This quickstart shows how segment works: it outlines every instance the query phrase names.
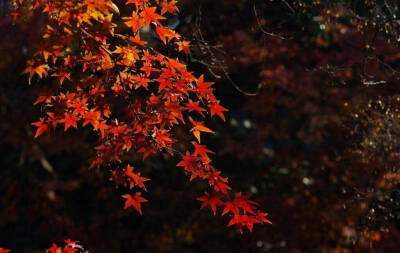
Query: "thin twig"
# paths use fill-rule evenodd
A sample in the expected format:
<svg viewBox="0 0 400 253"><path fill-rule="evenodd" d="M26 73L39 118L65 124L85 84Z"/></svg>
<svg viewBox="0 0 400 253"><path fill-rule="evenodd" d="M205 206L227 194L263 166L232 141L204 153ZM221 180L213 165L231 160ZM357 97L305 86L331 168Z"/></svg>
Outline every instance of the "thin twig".
<svg viewBox="0 0 400 253"><path fill-rule="evenodd" d="M201 20L202 14L201 7L199 7L199 15L196 21L196 30L199 42L201 42L209 54L213 59L216 62L217 66L213 66L213 68L218 67L223 73L225 77L232 85L236 90L245 95L250 96L255 96L259 93L258 92L254 93L250 93L243 90L233 81L225 67L220 60L216 57L215 53L211 50L210 46L206 43L200 29L201 24ZM208 68L208 69L214 76L219 77L219 76L215 74L213 70L209 67ZM260 87L260 86L256 87L259 91ZM202 63L202 61L196 60L198 62ZM203 65L207 66L207 63ZM200 44L199 47L201 48Z"/></svg>
<svg viewBox="0 0 400 253"><path fill-rule="evenodd" d="M262 33L267 34L265 35L276 37L283 40L286 40L286 38L277 34L270 32L267 31L263 28L256 9L256 5L257 4L253 3L253 11L256 18L256 19L258 26Z"/></svg>
<svg viewBox="0 0 400 253"><path fill-rule="evenodd" d="M294 15L295 11L291 5L285 0L281 0L290 10Z"/></svg>

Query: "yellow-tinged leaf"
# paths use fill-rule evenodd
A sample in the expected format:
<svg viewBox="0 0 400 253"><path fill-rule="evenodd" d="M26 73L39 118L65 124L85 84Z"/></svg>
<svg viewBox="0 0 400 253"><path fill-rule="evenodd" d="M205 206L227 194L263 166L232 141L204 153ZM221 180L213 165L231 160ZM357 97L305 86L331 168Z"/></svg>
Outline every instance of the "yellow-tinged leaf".
<svg viewBox="0 0 400 253"><path fill-rule="evenodd" d="M43 76L47 76L47 71L49 67L47 64L37 65L39 66L32 66L35 64L31 61L28 62L28 67L22 72L25 73L29 74L29 84L31 83L31 79L35 73L36 74L39 76L39 78L43 78Z"/></svg>

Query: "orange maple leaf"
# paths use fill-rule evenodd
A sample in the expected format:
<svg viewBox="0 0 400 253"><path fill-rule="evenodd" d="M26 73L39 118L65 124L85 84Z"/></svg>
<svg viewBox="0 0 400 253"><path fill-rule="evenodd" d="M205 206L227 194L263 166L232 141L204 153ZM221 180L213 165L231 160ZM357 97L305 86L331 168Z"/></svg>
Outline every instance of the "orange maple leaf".
<svg viewBox="0 0 400 253"><path fill-rule="evenodd" d="M36 132L35 137L36 138L44 133L49 131L50 130L49 126L50 125L44 122L46 121L42 118L41 117L40 121L33 123L31 124L33 125L39 128L37 130Z"/></svg>
<svg viewBox="0 0 400 253"><path fill-rule="evenodd" d="M179 41L175 43L178 45L178 51L182 51L186 54L189 54L190 50L190 42L188 41Z"/></svg>
<svg viewBox="0 0 400 253"><path fill-rule="evenodd" d="M178 38L180 37L176 32L165 27L161 25L157 25L156 28L156 32L161 40L162 40L165 45L167 42L167 37L170 40L174 38Z"/></svg>
<svg viewBox="0 0 400 253"><path fill-rule="evenodd" d="M78 117L72 114L66 113L65 112L65 116L64 119L60 122L64 122L65 125L64 130L67 131L70 126L71 128L71 126L75 128L77 128L77 122L79 119Z"/></svg>
<svg viewBox="0 0 400 253"><path fill-rule="evenodd" d="M34 65L33 61L28 61L28 67L22 72L25 73L29 73L29 85L31 82L31 78L32 78L34 74L37 74L41 79L43 76L47 76L49 67L47 64L37 65L39 66L34 66Z"/></svg>
<svg viewBox="0 0 400 253"><path fill-rule="evenodd" d="M167 12L171 13L172 14L173 14L178 11L179 11L178 7L176 6L177 2L178 1L173 0L169 2L167 1L165 1L161 3L161 14L163 14Z"/></svg>
<svg viewBox="0 0 400 253"><path fill-rule="evenodd" d="M60 85L62 85L65 79L70 80L71 80L71 76L70 78L71 73L68 73L68 72L64 70L60 70L60 72L59 73L55 73L50 76L57 77L59 78Z"/></svg>
<svg viewBox="0 0 400 253"><path fill-rule="evenodd" d="M156 13L156 7L145 7L143 11L140 14L141 17L143 18L146 25L147 27L151 22L155 22L156 24L160 24L158 20L162 20L166 18Z"/></svg>
<svg viewBox="0 0 400 253"><path fill-rule="evenodd" d="M194 126L191 130L198 141L200 144L200 132L216 133L214 131L204 126L202 121L194 121L190 116L189 119Z"/></svg>
<svg viewBox="0 0 400 253"><path fill-rule="evenodd" d="M126 20L125 25L132 28L133 33L137 33L142 26L144 25L143 21L136 12L133 12L131 17L127 18L123 18Z"/></svg>
<svg viewBox="0 0 400 253"><path fill-rule="evenodd" d="M127 0L126 5L129 4L135 4L136 8L137 9L145 4L148 0Z"/></svg>
<svg viewBox="0 0 400 253"><path fill-rule="evenodd" d="M135 37L129 37L129 40L134 43L140 46L143 46L147 44L147 42L142 40L141 39L138 33Z"/></svg>

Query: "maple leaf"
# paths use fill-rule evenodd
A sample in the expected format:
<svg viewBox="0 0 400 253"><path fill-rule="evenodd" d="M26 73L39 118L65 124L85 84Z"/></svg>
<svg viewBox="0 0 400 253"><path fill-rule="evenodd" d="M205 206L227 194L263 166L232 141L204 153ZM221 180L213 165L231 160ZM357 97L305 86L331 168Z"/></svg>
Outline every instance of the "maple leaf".
<svg viewBox="0 0 400 253"><path fill-rule="evenodd" d="M57 77L59 78L60 85L62 85L65 79L70 80L71 80L71 76L70 78L71 73L66 72L66 70L60 70L60 72L59 73L55 73L50 76Z"/></svg>
<svg viewBox="0 0 400 253"><path fill-rule="evenodd" d="M50 130L49 126L50 125L44 122L46 121L42 118L40 118L40 121L33 123L31 124L33 125L37 127L38 127L38 128L35 134L35 138L36 138L44 133L49 131Z"/></svg>
<svg viewBox="0 0 400 253"><path fill-rule="evenodd" d="M70 126L71 128L71 126L75 128L77 128L77 122L79 119L78 117L72 114L66 113L65 112L65 116L64 119L60 122L64 122L65 126L64 130L67 131Z"/></svg>
<svg viewBox="0 0 400 253"><path fill-rule="evenodd" d="M203 122L199 121L194 121L190 116L189 119L194 126L191 130L198 141L200 144L200 132L202 132L215 133L215 132L208 128L203 125Z"/></svg>
<svg viewBox="0 0 400 253"><path fill-rule="evenodd" d="M217 191L221 192L226 195L227 195L227 191L231 189L226 183L228 182L228 179L221 176L220 177L221 172L219 171L212 171L208 173L209 174L205 177L209 179L209 184L214 187L214 190Z"/></svg>
<svg viewBox="0 0 400 253"><path fill-rule="evenodd" d="M124 88L122 87L123 86L117 83L116 83L112 86L111 90L113 90L116 95L122 95L122 94L124 90Z"/></svg>
<svg viewBox="0 0 400 253"><path fill-rule="evenodd" d="M125 172L126 176L127 176L131 179L130 183L130 188L133 188L135 185L141 188L146 191L148 191L143 183L150 180L151 179L145 178L140 176L140 173L134 173L133 171L133 167L132 167L129 165L126 166Z"/></svg>
<svg viewBox="0 0 400 253"><path fill-rule="evenodd" d="M202 209L205 207L210 206L214 214L215 216L216 214L217 206L219 205L223 205L224 203L220 200L221 196L215 193L208 194L210 193L206 192L204 196L198 198L196 199L204 203L202 203L201 208Z"/></svg>
<svg viewBox="0 0 400 253"><path fill-rule="evenodd" d="M95 120L93 124L94 130L99 131L100 131L102 137L106 136L105 135L105 131L110 127L106 124L106 121L104 120L99 121Z"/></svg>
<svg viewBox="0 0 400 253"><path fill-rule="evenodd" d="M128 0L126 1L126 5L129 4L135 4L136 9L137 9L142 6L147 2L149 1L147 0Z"/></svg>
<svg viewBox="0 0 400 253"><path fill-rule="evenodd" d="M131 206L135 208L139 213L140 214L142 215L141 204L142 203L147 201L145 198L141 197L141 192L137 192L133 197L129 194L122 195L122 197L126 199L124 209L128 208Z"/></svg>
<svg viewBox="0 0 400 253"><path fill-rule="evenodd" d="M50 67L46 64L38 65L39 66L34 66L34 62L32 61L28 61L28 67L22 72L25 73L29 74L29 85L31 82L31 80L34 74L37 74L41 79L43 76L47 76L47 71L49 68Z"/></svg>
<svg viewBox="0 0 400 253"><path fill-rule="evenodd" d="M42 50L41 48L39 52L38 50L38 54L41 54L43 57L46 63L47 61L48 63L49 56L53 55L52 54L50 51L44 48Z"/></svg>
<svg viewBox="0 0 400 253"><path fill-rule="evenodd" d="M124 17L125 20L128 20L124 23L127 27L131 27L133 32L133 33L137 33L139 30L143 25L144 24L143 21L136 12L133 12L131 17L128 18Z"/></svg>
<svg viewBox="0 0 400 253"><path fill-rule="evenodd" d="M231 226L236 224L238 227L240 232L242 232L241 227L246 226L250 232L252 231L254 223L260 223L257 219L251 216L243 215L234 215L233 217L228 224L228 226Z"/></svg>
<svg viewBox="0 0 400 253"><path fill-rule="evenodd" d="M161 130L155 130L156 135L155 136L157 143L160 147L165 147L166 145L174 143L175 141L171 138L170 137L169 132L163 129Z"/></svg>
<svg viewBox="0 0 400 253"><path fill-rule="evenodd" d="M143 160L147 158L150 154L156 154L157 152L158 151L154 148L150 146L144 146L142 147L137 151L143 153Z"/></svg>
<svg viewBox="0 0 400 253"><path fill-rule="evenodd" d="M157 79L157 82L159 82L159 85L158 92L160 92L167 87L168 87L168 88L172 86L172 84L170 80L171 79L166 79L162 78L164 79Z"/></svg>
<svg viewBox="0 0 400 253"><path fill-rule="evenodd" d="M134 43L140 46L143 46L147 44L147 42L146 41L142 41L139 34L138 34L134 37L129 37L129 40Z"/></svg>
<svg viewBox="0 0 400 253"><path fill-rule="evenodd" d="M175 69L181 72L181 73L185 73L186 71L186 66L183 64L177 59L168 59L167 65L168 67L168 69ZM173 73L175 73L174 71Z"/></svg>
<svg viewBox="0 0 400 253"><path fill-rule="evenodd" d="M66 239L63 241L67 244L76 244L80 241L73 241L70 239Z"/></svg>
<svg viewBox="0 0 400 253"><path fill-rule="evenodd" d="M234 205L242 209L246 212L251 214L255 214L254 207L257 203L253 201L249 200L249 197L244 195L240 192L236 194L236 197L232 202Z"/></svg>
<svg viewBox="0 0 400 253"><path fill-rule="evenodd" d="M197 164L198 159L194 156L187 152L185 156L183 156L183 160L178 163L177 166L182 167L184 167L185 172L188 172L193 170L197 165L196 162Z"/></svg>
<svg viewBox="0 0 400 253"><path fill-rule="evenodd" d="M190 50L190 42L188 41L179 41L175 43L178 45L178 51L182 51L186 54L189 54Z"/></svg>
<svg viewBox="0 0 400 253"><path fill-rule="evenodd" d="M230 220L228 224L228 226L231 226L237 224L241 224L243 221L242 215L236 214L238 215L234 215Z"/></svg>
<svg viewBox="0 0 400 253"><path fill-rule="evenodd" d="M126 185L126 179L125 174L123 170L115 169L116 170L111 170L111 177L109 179L110 181L114 181L116 189L117 187L118 189L120 185Z"/></svg>
<svg viewBox="0 0 400 253"><path fill-rule="evenodd" d="M178 7L176 5L177 1L173 0L169 2L167 1L163 1L161 4L161 14L163 14L167 12L171 13L172 14L173 14L178 11L179 11Z"/></svg>
<svg viewBox="0 0 400 253"><path fill-rule="evenodd" d="M208 88L210 87L215 83L211 82L204 82L204 75L202 75L198 78L197 85L197 91L199 92L206 93L210 93L212 90Z"/></svg>
<svg viewBox="0 0 400 253"><path fill-rule="evenodd" d="M229 212L233 213L235 215L239 214L239 209L231 202L229 201L225 203L225 207L222 213L222 215L224 215L228 213Z"/></svg>
<svg viewBox="0 0 400 253"><path fill-rule="evenodd" d="M207 110L199 106L199 102L198 101L196 102L191 101L193 100L189 100L189 102L185 104L186 108L190 111L188 112L194 111L198 112L198 113L204 117L204 116L203 112Z"/></svg>
<svg viewBox="0 0 400 253"><path fill-rule="evenodd" d="M67 244L66 245L64 248L64 253L73 253L78 252L78 248L81 251L85 250L84 249L81 245L77 244L80 242L78 241L72 241L71 239L67 239L63 241Z"/></svg>
<svg viewBox="0 0 400 253"><path fill-rule="evenodd" d="M157 25L156 28L156 32L159 37L163 42L165 45L167 42L167 37L170 40L174 38L179 38L179 35L175 32L174 31L164 27L165 26L159 25Z"/></svg>
<svg viewBox="0 0 400 253"><path fill-rule="evenodd" d="M272 224L272 222L266 218L265 217L269 214L262 212L258 211L255 216L260 222L265 223Z"/></svg>
<svg viewBox="0 0 400 253"><path fill-rule="evenodd" d="M201 156L202 157L206 157L206 158L208 157L207 153L209 153L213 154L214 152L208 149L207 149L205 145L200 145L195 142L192 142L193 146L195 147L195 151L194 154L197 154Z"/></svg>
<svg viewBox="0 0 400 253"><path fill-rule="evenodd" d="M143 18L146 25L147 26L152 22L159 24L159 21L157 20L163 20L166 18L156 13L156 7L145 7L141 13L140 14L141 17Z"/></svg>
<svg viewBox="0 0 400 253"><path fill-rule="evenodd" d="M84 121L82 125L85 126L88 124L92 124L94 126L96 123L100 118L100 112L92 110L91 111L87 111L83 116Z"/></svg>
<svg viewBox="0 0 400 253"><path fill-rule="evenodd" d="M76 115L84 115L87 109L87 98L82 98L84 99L77 99L74 101L66 105L69 106L67 107L74 108L74 110L73 114Z"/></svg>
<svg viewBox="0 0 400 253"><path fill-rule="evenodd" d="M210 109L211 116L215 115L215 114L219 116L223 121L226 121L225 117L223 113L224 111L228 111L228 110L217 103L213 104L209 104L208 106Z"/></svg>
<svg viewBox="0 0 400 253"><path fill-rule="evenodd" d="M136 84L135 89L137 89L141 87L146 88L144 89L148 89L148 84L151 80L147 78L140 76L134 76L133 79L135 80Z"/></svg>
<svg viewBox="0 0 400 253"><path fill-rule="evenodd" d="M46 250L46 253L48 252L51 253L58 253L57 251L59 250L60 253L62 251L58 249L60 249L58 245L53 243L51 247Z"/></svg>

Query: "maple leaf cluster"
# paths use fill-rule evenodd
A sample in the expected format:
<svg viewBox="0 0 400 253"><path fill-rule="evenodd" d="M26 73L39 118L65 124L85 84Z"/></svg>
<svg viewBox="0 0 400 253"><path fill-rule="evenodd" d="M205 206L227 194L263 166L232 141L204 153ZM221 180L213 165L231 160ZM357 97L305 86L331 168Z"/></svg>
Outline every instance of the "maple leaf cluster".
<svg viewBox="0 0 400 253"><path fill-rule="evenodd" d="M83 246L79 244L79 241L73 241L70 239L65 239L67 240L64 240L65 244L64 246L60 246L54 243L53 242L52 246L47 249L46 249L45 253L89 253L89 251L86 251L83 247ZM11 252L11 250L2 248L0 248L0 253L7 253Z"/></svg>
<svg viewBox="0 0 400 253"><path fill-rule="evenodd" d="M152 154L166 152L171 155L183 153L174 149L173 144L178 142L173 133L177 127L186 127L196 140L192 143L195 152L187 152L179 164L192 179L201 178L209 183L212 191L197 199L203 202L201 207L210 206L215 215L218 206L223 206L222 216L228 213L231 217L229 225L236 225L240 230L245 226L251 231L254 223L271 223L265 218L266 214L256 210L256 203L239 193L231 200L227 178L222 177L220 172L212 166L208 154L213 153L201 144L201 134L215 132L205 126L203 120L207 114L218 117L225 121L225 109L214 95L212 82L206 82L203 75L197 78L179 59L169 57L159 52L146 41L141 38L142 31L151 30L165 46L174 48L178 54L189 54L190 43L183 40L180 35L163 24L168 15L174 15L178 10L176 1L127 0L126 5L132 6L132 14L127 17L121 17L118 7L110 0L12 0L14 4L13 16L27 6L32 10L41 10L48 21L43 36L43 43L39 46L34 58L29 61L24 73L29 74L29 84L33 78L41 79L46 77L52 84L52 88L39 97L35 103L41 105L45 112L44 116L32 125L37 127L35 138L60 126L66 131L72 128L90 127L98 136L98 144L95 148L97 154L90 167L104 166L121 162L122 156L128 152L139 152L145 158ZM111 180L115 182L116 187L123 186L130 190L136 187L146 191L144 184L148 180L129 165L112 170ZM141 203L147 202L140 192L124 194L125 208L133 207L141 214Z"/></svg>
<svg viewBox="0 0 400 253"><path fill-rule="evenodd" d="M87 253L90 251L85 251L85 250L82 245L77 244L80 242L76 241L73 241L69 239L67 239L63 242L65 242L65 246L63 247L60 246L54 243L53 243L51 247L46 250L46 253Z"/></svg>

